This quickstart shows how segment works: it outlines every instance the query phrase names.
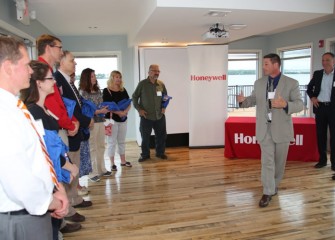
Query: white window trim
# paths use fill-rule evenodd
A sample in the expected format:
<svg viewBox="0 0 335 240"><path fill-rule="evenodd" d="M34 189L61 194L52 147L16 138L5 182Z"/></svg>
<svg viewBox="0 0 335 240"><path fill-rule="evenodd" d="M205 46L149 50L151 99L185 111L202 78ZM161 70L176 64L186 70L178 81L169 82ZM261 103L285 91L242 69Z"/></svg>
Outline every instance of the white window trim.
<svg viewBox="0 0 335 240"><path fill-rule="evenodd" d="M330 50L330 44L333 42L335 42L335 37L331 38L329 38L325 39L325 52L329 52Z"/></svg>
<svg viewBox="0 0 335 240"><path fill-rule="evenodd" d="M312 71L312 66L313 52L313 43L311 42L308 43L302 44L289 46L280 48L276 48L278 49L276 51L279 56L280 56L280 52L298 49L305 48L306 48L310 47L311 49L311 55L310 68ZM310 79L312 76L312 72L311 70L310 73Z"/></svg>
<svg viewBox="0 0 335 240"><path fill-rule="evenodd" d="M310 47L311 49L311 53L310 70L311 68L310 75L310 80L311 78L313 73L312 68L313 50L313 43L311 42L307 43L298 45L289 46L280 48L277 48L277 53L280 57L280 52L292 50L304 48L306 48ZM307 111L307 116L312 117L313 113L311 106L311 102L309 100L307 103L308 113Z"/></svg>
<svg viewBox="0 0 335 240"><path fill-rule="evenodd" d="M14 34L23 39L27 39L31 41L33 43L35 43L36 39L33 37L24 32L1 20L0 21L0 27L9 32Z"/></svg>
<svg viewBox="0 0 335 240"><path fill-rule="evenodd" d="M310 43L306 43L297 45L288 46L280 48L277 48L277 54L280 54L280 52L285 51L297 49L306 48L310 47L313 48L313 44L312 42L308 42Z"/></svg>
<svg viewBox="0 0 335 240"><path fill-rule="evenodd" d="M32 59L36 59L37 55L36 50L36 39L28 34L13 26L7 23L2 20L0 20L0 27L9 33L18 37L22 39L22 41L26 43L27 45L26 40L29 40L30 44L29 43L30 50L29 55L31 58Z"/></svg>

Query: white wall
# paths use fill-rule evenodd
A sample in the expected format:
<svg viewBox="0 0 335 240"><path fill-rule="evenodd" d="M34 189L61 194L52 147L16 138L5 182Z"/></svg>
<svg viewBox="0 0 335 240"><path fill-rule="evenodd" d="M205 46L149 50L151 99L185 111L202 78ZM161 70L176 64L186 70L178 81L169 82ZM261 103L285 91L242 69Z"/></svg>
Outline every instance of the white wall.
<svg viewBox="0 0 335 240"><path fill-rule="evenodd" d="M167 126L167 134L180 133L189 133L189 127L188 123L189 113L189 70L187 52L187 48L142 48L140 51L140 61L141 65L140 72L141 79L147 78L149 66L152 64L158 64L160 67L160 74L159 79L164 82L168 92L168 95L172 97L166 110Z"/></svg>

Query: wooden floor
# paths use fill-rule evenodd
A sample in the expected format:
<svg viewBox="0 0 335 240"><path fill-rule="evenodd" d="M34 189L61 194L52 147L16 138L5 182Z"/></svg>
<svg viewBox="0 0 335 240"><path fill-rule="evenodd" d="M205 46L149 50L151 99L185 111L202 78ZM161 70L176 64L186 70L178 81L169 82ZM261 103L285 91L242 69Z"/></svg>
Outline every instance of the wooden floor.
<svg viewBox="0 0 335 240"><path fill-rule="evenodd" d="M80 239L147 240L174 239L172 240L229 239L253 240L266 239L304 240L309 239L335 239L335 181L331 180L332 173L329 166L322 169L313 169L313 162L288 162L284 179L279 189L279 194L275 196L267 208L258 208L258 202L262 194L260 178L260 161L243 159L237 160L224 159L224 149L206 149L170 148L166 150L170 160L160 160L153 158L149 161L142 163L137 162L140 150L135 143L127 143L127 160L133 163L133 168L124 168L111 177L105 177L98 183L87 182L84 178L81 182L88 185L90 193L86 199L92 200L94 205L88 209L78 211L87 218L83 224L83 229L75 233L63 235L65 240Z"/></svg>

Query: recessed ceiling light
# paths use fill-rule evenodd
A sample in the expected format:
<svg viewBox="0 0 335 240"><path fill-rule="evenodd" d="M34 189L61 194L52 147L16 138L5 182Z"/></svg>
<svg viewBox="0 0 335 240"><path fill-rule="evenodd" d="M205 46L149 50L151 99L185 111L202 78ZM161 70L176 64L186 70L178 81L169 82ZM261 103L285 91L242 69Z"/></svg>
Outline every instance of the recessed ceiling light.
<svg viewBox="0 0 335 240"><path fill-rule="evenodd" d="M223 17L227 15L233 11L225 10L210 10L209 12L205 14L205 16L216 17Z"/></svg>

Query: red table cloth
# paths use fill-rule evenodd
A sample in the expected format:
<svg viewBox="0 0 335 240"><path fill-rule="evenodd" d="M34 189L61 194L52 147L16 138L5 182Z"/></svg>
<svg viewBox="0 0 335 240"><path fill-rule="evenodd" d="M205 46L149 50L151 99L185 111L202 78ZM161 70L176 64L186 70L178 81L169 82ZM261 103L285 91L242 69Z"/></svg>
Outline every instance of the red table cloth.
<svg viewBox="0 0 335 240"><path fill-rule="evenodd" d="M225 123L225 149L224 156L228 158L245 158L260 159L261 154L260 151L260 147L256 140L255 133L255 127L256 117L229 117ZM316 132L315 119L307 117L306 118L298 117L293 117L294 133L295 141L290 144L288 155L288 160L297 161L318 161L319 156L317 146Z"/></svg>

